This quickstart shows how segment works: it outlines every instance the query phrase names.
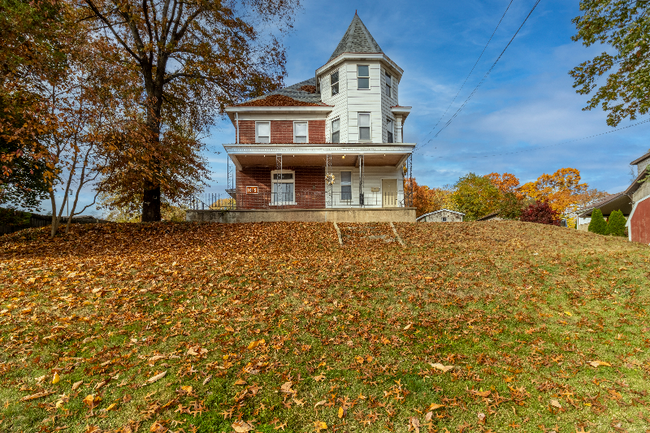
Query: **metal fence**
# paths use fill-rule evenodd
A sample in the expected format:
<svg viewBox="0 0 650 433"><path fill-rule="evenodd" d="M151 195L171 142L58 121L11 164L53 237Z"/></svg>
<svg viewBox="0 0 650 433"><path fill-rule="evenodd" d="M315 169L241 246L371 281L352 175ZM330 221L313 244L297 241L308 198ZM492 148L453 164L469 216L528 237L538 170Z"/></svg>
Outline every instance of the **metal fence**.
<svg viewBox="0 0 650 433"><path fill-rule="evenodd" d="M188 204L189 209L194 210L236 210L236 200L228 195L223 195L219 193L203 193L205 194L196 195L191 198Z"/></svg>

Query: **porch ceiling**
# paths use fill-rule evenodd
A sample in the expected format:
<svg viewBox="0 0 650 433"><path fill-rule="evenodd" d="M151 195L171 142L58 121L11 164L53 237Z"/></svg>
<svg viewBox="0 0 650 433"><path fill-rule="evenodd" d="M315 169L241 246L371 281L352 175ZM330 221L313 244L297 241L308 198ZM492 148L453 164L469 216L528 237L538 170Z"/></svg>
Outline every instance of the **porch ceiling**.
<svg viewBox="0 0 650 433"><path fill-rule="evenodd" d="M246 155L231 155L231 157L238 167L276 167L276 155L244 154ZM283 166L289 167L322 166L326 166L326 155L302 155L284 154L282 160ZM365 155L364 162L364 166L392 166L397 167L408 154L396 154L374 155ZM359 163L359 159L358 155L332 155L332 165L337 167L342 166L358 167Z"/></svg>

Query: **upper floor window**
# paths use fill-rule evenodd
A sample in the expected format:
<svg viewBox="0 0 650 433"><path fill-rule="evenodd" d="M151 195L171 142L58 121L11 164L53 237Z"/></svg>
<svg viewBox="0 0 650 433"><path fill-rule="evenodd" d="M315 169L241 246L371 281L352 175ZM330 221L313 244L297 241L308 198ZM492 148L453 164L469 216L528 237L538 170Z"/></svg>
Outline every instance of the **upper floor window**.
<svg viewBox="0 0 650 433"><path fill-rule="evenodd" d="M387 72L385 76L386 84L386 95L389 97L393 96L392 95L392 79L391 77Z"/></svg>
<svg viewBox="0 0 650 433"><path fill-rule="evenodd" d="M256 143L270 143L270 122L256 122Z"/></svg>
<svg viewBox="0 0 650 433"><path fill-rule="evenodd" d="M332 127L331 140L332 143L340 143L340 119L336 119L332 120L331 127Z"/></svg>
<svg viewBox="0 0 650 433"><path fill-rule="evenodd" d="M370 113L359 113L358 116L359 138L359 141L370 141L371 134L371 130Z"/></svg>
<svg viewBox="0 0 650 433"><path fill-rule="evenodd" d="M358 88L359 89L368 89L370 88L369 81L369 66L367 65L357 65Z"/></svg>
<svg viewBox="0 0 650 433"><path fill-rule="evenodd" d="M333 96L338 94L339 92L339 74L338 69L336 72L332 73L330 77L331 85L331 95Z"/></svg>
<svg viewBox="0 0 650 433"><path fill-rule="evenodd" d="M392 119L388 118L387 121L387 143L393 143L394 141L394 137L393 133L394 131L393 127L393 123Z"/></svg>
<svg viewBox="0 0 650 433"><path fill-rule="evenodd" d="M308 122L294 122L294 143L308 143Z"/></svg>

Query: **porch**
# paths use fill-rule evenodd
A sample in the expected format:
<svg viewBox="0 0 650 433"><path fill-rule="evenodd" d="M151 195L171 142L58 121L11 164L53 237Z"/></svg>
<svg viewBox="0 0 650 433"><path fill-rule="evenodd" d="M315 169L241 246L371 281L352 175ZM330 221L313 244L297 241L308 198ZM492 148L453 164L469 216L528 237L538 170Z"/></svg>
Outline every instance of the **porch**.
<svg viewBox="0 0 650 433"><path fill-rule="evenodd" d="M348 223L405 222L415 222L416 216L416 209L411 207L403 208L353 209L282 209L260 210L188 210L186 214L186 221L203 222L230 223L277 222L325 222Z"/></svg>

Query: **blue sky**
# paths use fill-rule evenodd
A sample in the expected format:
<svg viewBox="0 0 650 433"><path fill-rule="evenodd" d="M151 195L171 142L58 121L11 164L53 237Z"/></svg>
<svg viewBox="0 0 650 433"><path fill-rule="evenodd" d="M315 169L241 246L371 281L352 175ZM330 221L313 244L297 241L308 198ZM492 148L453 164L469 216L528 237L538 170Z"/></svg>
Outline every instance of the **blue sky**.
<svg viewBox="0 0 650 433"><path fill-rule="evenodd" d="M588 48L569 39L576 31L571 19L579 14L579 0L543 0L485 82L454 121L434 139L431 131L447 108L479 56L510 0L405 1L365 0L355 2L332 0L328 2L305 1L296 18L293 32L283 39L287 48L288 74L285 83L290 85L313 76L315 70L326 62L346 30L356 10L385 53L405 70L400 86L400 104L414 107L404 129L405 141L419 143L413 169L419 183L434 187L452 184L467 173L511 172L524 183L563 167L578 168L588 186L616 193L630 185L631 179L629 162L646 152L650 146L646 138L650 131L650 123L590 139L578 139L612 130L605 122L606 114L600 110L581 111L589 97L575 93L568 70L607 48L603 46ZM515 0L472 76L440 125L444 124L464 101L491 66L534 5L535 0ZM218 122L207 141L213 178L206 191L224 193L226 161L221 144L233 142L235 133L229 121L225 118Z"/></svg>

